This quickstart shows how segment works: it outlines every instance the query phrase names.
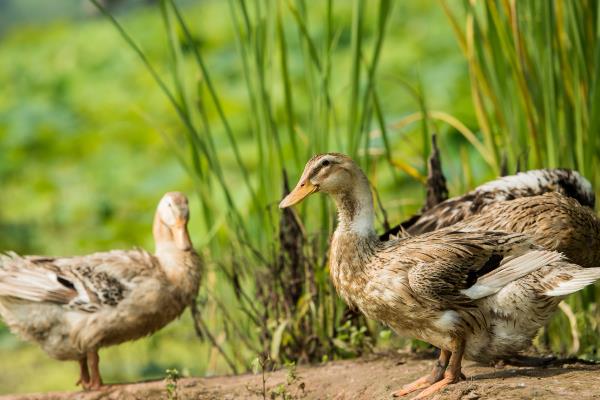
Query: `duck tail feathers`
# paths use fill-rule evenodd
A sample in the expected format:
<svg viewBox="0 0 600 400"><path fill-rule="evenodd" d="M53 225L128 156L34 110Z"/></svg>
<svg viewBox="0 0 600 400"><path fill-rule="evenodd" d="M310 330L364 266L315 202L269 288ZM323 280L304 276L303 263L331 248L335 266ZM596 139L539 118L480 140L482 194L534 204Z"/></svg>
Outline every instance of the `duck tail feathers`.
<svg viewBox="0 0 600 400"><path fill-rule="evenodd" d="M560 280L555 284L553 288L543 293L547 296L556 297L566 296L582 289L600 279L600 268L582 268L573 272L559 276Z"/></svg>

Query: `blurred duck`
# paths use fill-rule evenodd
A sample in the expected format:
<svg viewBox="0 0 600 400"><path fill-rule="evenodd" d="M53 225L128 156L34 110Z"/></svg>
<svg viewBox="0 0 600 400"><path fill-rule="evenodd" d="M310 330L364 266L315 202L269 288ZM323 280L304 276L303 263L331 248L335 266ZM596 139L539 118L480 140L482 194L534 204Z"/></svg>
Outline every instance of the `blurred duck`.
<svg viewBox="0 0 600 400"><path fill-rule="evenodd" d="M26 340L37 342L51 357L61 360L78 360L80 367L80 378L77 383L86 389L97 389L102 386L98 352L100 348L140 338L160 329L176 318L194 301L199 285L201 260L192 246L187 227L189 216L188 201L184 194L172 192L164 195L159 204L154 219L153 232L156 248L155 255L140 249L125 251L119 250L74 257L19 256L13 253L0 256L0 314L13 333Z"/></svg>
<svg viewBox="0 0 600 400"><path fill-rule="evenodd" d="M462 230L451 227L412 237L381 241L375 233L373 200L367 178L358 166L347 156L335 152L316 156L309 160L296 188L279 203L281 208L292 206L313 193L320 191L333 197L338 209L338 224L331 241L330 258L330 274L337 291L351 307L357 307L368 317L383 322L402 335L411 335L441 348L440 358L430 374L393 393L398 397L425 388L416 398L426 397L464 377L461 372L462 357L488 363L502 356L515 354L529 346L538 329L546 323L561 299L600 278L600 268L583 268L565 261L561 253L545 250L532 243L529 237L522 234L470 229Z"/></svg>
<svg viewBox="0 0 600 400"><path fill-rule="evenodd" d="M486 183L463 195L448 199L426 210L402 224L393 228L384 234L381 238L386 239L391 235L396 235L403 232L413 235L432 231L449 226L483 212L492 204L518 199L535 197L546 193L555 192L574 199L582 206L594 209L595 197L590 182L575 171L564 169L540 169L519 173L515 175L507 176ZM528 200L524 200L519 204L526 204ZM532 199L531 205L535 203L536 199Z"/></svg>

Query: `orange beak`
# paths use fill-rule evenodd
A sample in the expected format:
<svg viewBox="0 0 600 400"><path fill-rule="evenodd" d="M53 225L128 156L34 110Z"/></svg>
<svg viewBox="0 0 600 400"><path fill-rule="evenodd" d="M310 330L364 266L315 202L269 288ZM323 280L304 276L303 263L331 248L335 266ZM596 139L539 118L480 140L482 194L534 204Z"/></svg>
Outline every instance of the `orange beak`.
<svg viewBox="0 0 600 400"><path fill-rule="evenodd" d="M286 208L296 204L300 202L305 198L318 190L318 186L312 184L309 179L305 179L300 181L296 187L279 203L279 208Z"/></svg>
<svg viewBox="0 0 600 400"><path fill-rule="evenodd" d="M188 233L185 221L179 221L172 230L173 238L176 245L178 249L185 251L190 250L192 246L191 240Z"/></svg>

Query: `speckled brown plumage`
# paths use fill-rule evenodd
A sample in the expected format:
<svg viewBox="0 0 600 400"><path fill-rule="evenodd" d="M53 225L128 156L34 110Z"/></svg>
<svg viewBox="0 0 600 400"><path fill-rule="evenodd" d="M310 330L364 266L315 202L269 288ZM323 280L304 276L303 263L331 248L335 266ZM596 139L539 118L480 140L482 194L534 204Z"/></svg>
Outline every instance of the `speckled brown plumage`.
<svg viewBox="0 0 600 400"><path fill-rule="evenodd" d="M583 206L576 200L555 192L538 196L522 198L489 205L485 210L478 215L470 217L455 225L456 229L486 229L529 234L536 243L547 249L561 252L571 261L583 267L600 267L600 220L591 208Z"/></svg>
<svg viewBox="0 0 600 400"><path fill-rule="evenodd" d="M181 193L168 193L162 199L157 210L154 226L156 253L151 254L144 250L113 251L73 257L19 256L13 253L0 256L0 313L12 332L27 340L37 342L51 357L63 360L79 360L81 368L80 383L86 388L97 388L102 384L99 373L97 352L100 348L136 339L151 334L178 317L195 298L200 280L200 259L191 245L187 231L188 212L187 199ZM88 372L88 362L92 371L91 378Z"/></svg>
<svg viewBox="0 0 600 400"><path fill-rule="evenodd" d="M593 209L595 204L595 195L589 182L576 171L564 169L543 169L524 172L515 175L503 177L486 183L463 195L448 199L426 210L403 224L402 229L412 235L428 232L452 225L474 215L478 215L491 205L501 202L537 196L547 193L555 192L574 199L582 206L588 207ZM398 234L401 230L400 225L385 233L383 238Z"/></svg>
<svg viewBox="0 0 600 400"><path fill-rule="evenodd" d="M424 340L442 349L441 366L449 368L445 376L438 370L397 394L402 394L431 385L421 395L427 395L460 378L460 361L463 356L483 362L513 354L527 347L538 329L547 322L561 298L600 278L600 268L584 268L566 261L560 253L545 250L533 243L532 238L522 234L477 229L473 227L462 229L450 227L421 235L382 242L375 233L373 202L368 181L363 172L349 157L338 154L324 154L310 159L295 189L281 202L280 207L289 207L318 190L332 196L338 208L338 225L331 241L330 266L331 278L340 296L349 304L356 307L369 317L383 322L399 333Z"/></svg>

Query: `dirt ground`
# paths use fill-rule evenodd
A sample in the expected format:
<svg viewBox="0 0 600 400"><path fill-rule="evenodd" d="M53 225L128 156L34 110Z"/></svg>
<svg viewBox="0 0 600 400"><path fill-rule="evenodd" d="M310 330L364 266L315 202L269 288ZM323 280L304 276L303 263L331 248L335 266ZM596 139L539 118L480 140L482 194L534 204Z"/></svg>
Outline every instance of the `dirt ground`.
<svg viewBox="0 0 600 400"><path fill-rule="evenodd" d="M178 381L174 392L170 397L167 393L167 385L164 380L130 384L111 385L101 391L91 392L71 392L7 396L0 396L0 400L37 400L66 399L89 400L112 399L162 399L209 399L321 399L343 400L358 399L392 399L391 393L405 384L429 372L434 362L433 357L408 354L386 354L355 360L338 361L316 366L299 366L295 372L295 379L287 369L265 374L265 389L263 398L263 374L201 378L185 378ZM527 368L507 366L501 369L465 362L463 371L467 377L466 381L453 385L434 397L434 399L568 399L573 400L600 399L600 365L588 365L581 363L561 364L543 368Z"/></svg>

